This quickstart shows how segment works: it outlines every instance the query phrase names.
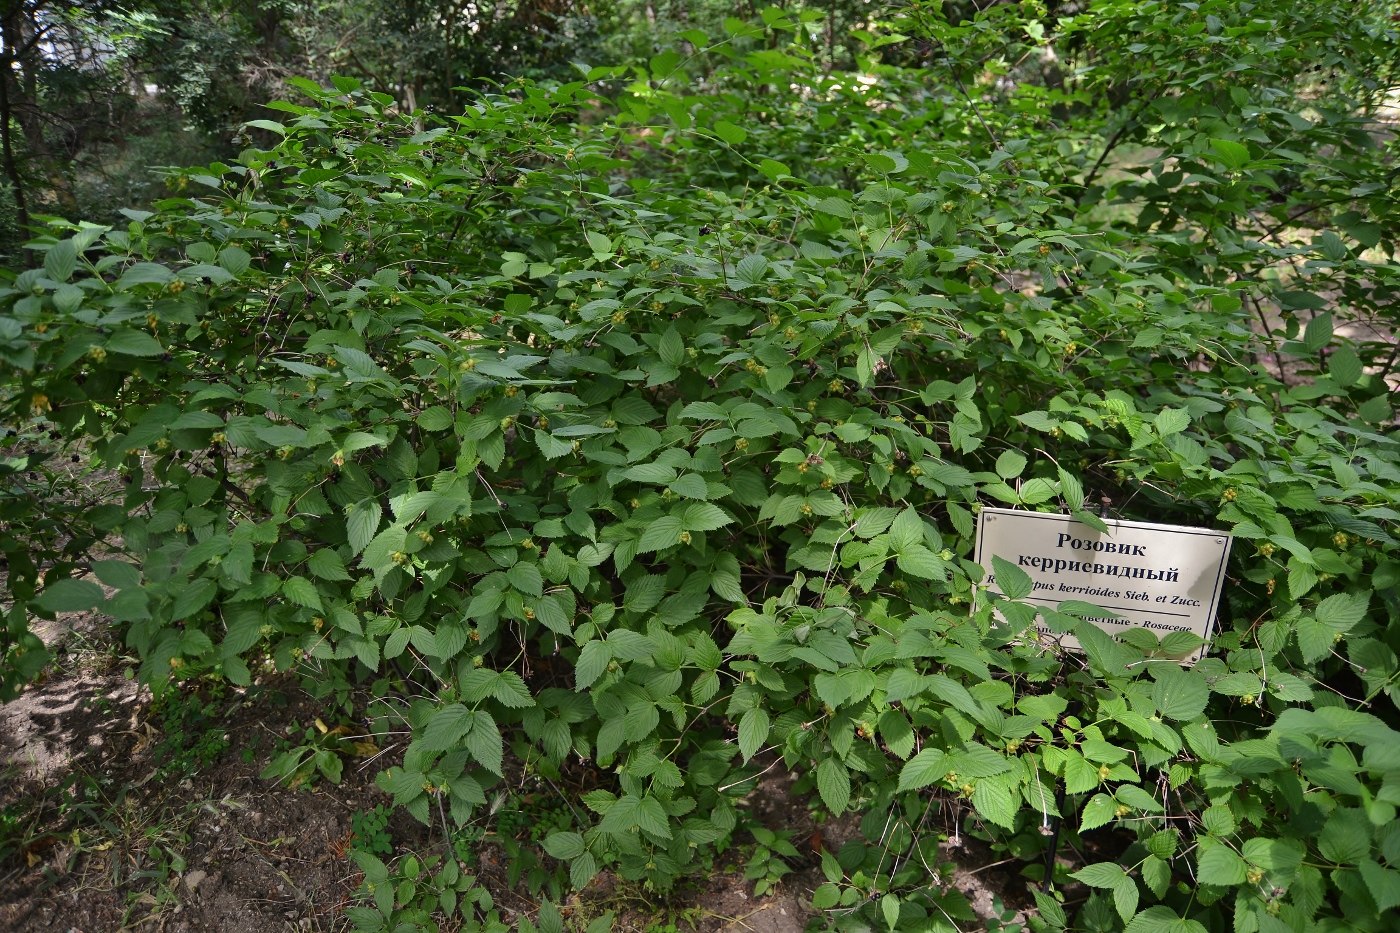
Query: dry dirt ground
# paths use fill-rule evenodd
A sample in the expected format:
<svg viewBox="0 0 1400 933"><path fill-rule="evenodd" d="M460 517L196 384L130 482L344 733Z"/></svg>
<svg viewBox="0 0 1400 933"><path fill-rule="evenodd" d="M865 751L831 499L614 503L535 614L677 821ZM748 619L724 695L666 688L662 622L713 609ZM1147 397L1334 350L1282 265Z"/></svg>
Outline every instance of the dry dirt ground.
<svg viewBox="0 0 1400 933"><path fill-rule="evenodd" d="M0 930L110 932L128 929L246 932L337 929L336 916L350 900L356 881L345 853L352 812L377 792L353 770L343 786L293 790L258 779L258 771L275 739L248 698L226 702L227 733L199 737L216 756L202 763L164 735L151 715L151 697L124 674L122 663L111 652L70 645L54 671L0 711Z"/></svg>
<svg viewBox="0 0 1400 933"><path fill-rule="evenodd" d="M288 735L298 735L323 712L293 681L264 684L242 693L184 697L182 719L153 709L150 694L136 685L118 651L103 641L101 620L87 615L41 632L58 657L48 674L0 709L0 931L7 933L108 933L127 930L203 933L282 933L350 930L345 914L362 879L348 855L354 815L388 801L372 782L381 763L348 761L341 785L318 781L297 790L259 777L259 771ZM757 898L743 875L743 848L732 849L730 861L661 902L603 875L562 908L569 928L580 928L605 911L615 912L614 930L720 933L793 933L826 925L809 908L811 890L821 881L813 839L833 850L857 831L849 819L816 827L806 801L791 792L792 776L774 768L747 802L752 818L771 829L791 831L804 856L772 894ZM951 882L967 894L981 917L1027 899L1014 878L991 866L961 871ZM511 887L502 850L484 844L473 866L507 921L535 912L537 899ZM433 844L423 828L401 813L388 824L397 852L422 851ZM985 854L962 850L953 856L971 867L991 861Z"/></svg>

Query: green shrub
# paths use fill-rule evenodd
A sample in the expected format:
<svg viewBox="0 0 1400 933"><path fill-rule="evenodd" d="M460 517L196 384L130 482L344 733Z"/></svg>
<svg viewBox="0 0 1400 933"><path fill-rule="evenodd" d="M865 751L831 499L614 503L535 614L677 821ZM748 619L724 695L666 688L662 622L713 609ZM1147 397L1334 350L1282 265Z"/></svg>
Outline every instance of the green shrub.
<svg viewBox="0 0 1400 933"><path fill-rule="evenodd" d="M1378 353L1336 336L1330 313L1294 318L1333 292L1395 283L1394 262L1365 254L1374 204L1346 172L1328 173L1350 111L1294 122L1275 140L1271 112L1299 106L1301 88L1242 87L1231 70L1164 72L1152 93L1212 100L1209 123L1162 136L1146 167L1124 160L1111 184L1095 177L1119 138L1097 96L1137 60L1138 4L1103 4L1100 33L1004 5L966 23L910 22L952 53L940 68L904 71L866 61L870 85L811 68L803 28L771 10L762 26L735 26L699 87L682 88L679 56L557 87L518 83L451 118L398 114L351 82L300 86L309 104L277 103L279 145L174 180L182 195L135 214L127 230L61 226L36 243L45 260L5 289L13 416L40 415L128 479L125 500L83 513L78 530L121 543L121 557L23 567L10 626L22 632L24 613L98 608L115 619L149 684L207 674L244 686L264 670L302 669L317 692L342 704L367 685L381 726L412 729L412 743L378 785L422 821L469 821L511 764L579 787L592 824L551 833L542 844L580 886L603 867L663 890L736 827L736 805L773 755L801 773L830 813L859 812L866 839L825 855L817 903L837 926L948 930L968 905L936 882L939 811L1022 862L1027 878L1091 888L1075 928L1153 930L1379 929L1400 898L1396 740L1399 456ZM1157 636L1141 630L1114 642L1071 614L1040 610L1042 621L1085 642L1083 657L1039 645L1029 603L987 595L970 553L981 502L1072 512L1091 524L1105 501L1123 515L1230 528L1237 539L1213 654L1190 669L1159 661ZM1013 88L993 113L962 82L972 54L1037 47L1047 25L1088 46L1084 86ZM1241 210L1272 190L1280 217L1330 191L1338 218L1309 241L1262 243ZM1241 56L1271 36L1233 4L1213 3L1202 29ZM1291 378L1266 375L1249 315L1263 302L1291 317L1273 349ZM1043 873L1053 828L1108 858ZM1071 922L1053 895L1038 896L1037 927L1056 930ZM1333 41L1354 27L1315 4L1301 4ZM1200 64L1154 5L1163 48ZM606 100L595 85L627 75L633 84Z"/></svg>

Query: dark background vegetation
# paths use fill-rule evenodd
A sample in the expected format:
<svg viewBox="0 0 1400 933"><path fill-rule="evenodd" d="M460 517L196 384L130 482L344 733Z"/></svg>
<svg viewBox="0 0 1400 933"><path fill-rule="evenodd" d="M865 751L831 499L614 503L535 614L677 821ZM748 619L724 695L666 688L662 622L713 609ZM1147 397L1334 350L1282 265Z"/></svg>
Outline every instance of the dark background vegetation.
<svg viewBox="0 0 1400 933"><path fill-rule="evenodd" d="M326 84L332 75L353 76L394 97L401 109L459 110L473 91L510 77L569 80L579 76L576 65L648 60L683 29L717 30L725 16L755 16L756 7L720 2L671 2L538 0L493 3L462 0L102 0L5 0L0 35L4 95L0 99L5 189L0 195L0 252L14 256L29 217L49 214L109 223L120 208L144 205L165 191L156 168L226 159L239 152L243 122L266 115L263 103L286 93L285 78L302 75ZM825 17L812 45L834 66L853 64L853 30L874 28L888 12L882 4L850 0L789 4L791 11L818 10Z"/></svg>

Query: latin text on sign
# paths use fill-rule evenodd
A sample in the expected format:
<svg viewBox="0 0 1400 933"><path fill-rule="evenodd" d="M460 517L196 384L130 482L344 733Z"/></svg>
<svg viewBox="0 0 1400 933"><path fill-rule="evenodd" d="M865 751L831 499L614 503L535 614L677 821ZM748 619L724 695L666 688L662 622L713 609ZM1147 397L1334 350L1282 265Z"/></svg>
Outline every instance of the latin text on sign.
<svg viewBox="0 0 1400 933"><path fill-rule="evenodd" d="M999 593L991 560L995 556L1018 567L1030 577L1033 589L1024 601L1051 609L1068 600L1091 603L1113 614L1087 620L1113 636L1130 628L1143 628L1163 636L1175 632L1190 632L1208 642L1219 599L1232 538L1212 529L1106 519L1104 533L1066 515L984 507L980 512L975 559L988 573L988 588ZM1204 644L1179 659L1193 663L1206 651ZM1070 635L1058 635L1061 644L1077 649L1080 643Z"/></svg>

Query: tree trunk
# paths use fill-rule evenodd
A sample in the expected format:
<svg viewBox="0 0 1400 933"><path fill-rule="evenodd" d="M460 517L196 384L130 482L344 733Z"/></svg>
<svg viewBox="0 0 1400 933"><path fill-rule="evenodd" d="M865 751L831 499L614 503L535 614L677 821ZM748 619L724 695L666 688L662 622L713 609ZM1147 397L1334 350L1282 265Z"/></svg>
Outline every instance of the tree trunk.
<svg viewBox="0 0 1400 933"><path fill-rule="evenodd" d="M5 126L7 138L13 148L13 125L17 123L25 141L25 158L30 168L30 177L42 177L58 206L65 211L74 212L78 207L65 161L55 158L45 132L46 122L39 100L39 81L43 63L40 42L52 27L41 24L35 15L46 3L15 2L5 9L0 25L5 49L3 59L7 97L8 115ZM23 213L26 226L29 218L28 205L30 191L25 195L26 209ZM11 178L12 184L19 175L16 163L16 175Z"/></svg>
<svg viewBox="0 0 1400 933"><path fill-rule="evenodd" d="M18 226L28 228L30 221L26 192L14 153L12 136L13 118L12 87L16 52L20 47L18 41L18 20L20 16L20 8L17 4L5 10L0 25L0 44L4 46L0 59L0 108L0 153L2 153L4 173L10 185L16 208Z"/></svg>

